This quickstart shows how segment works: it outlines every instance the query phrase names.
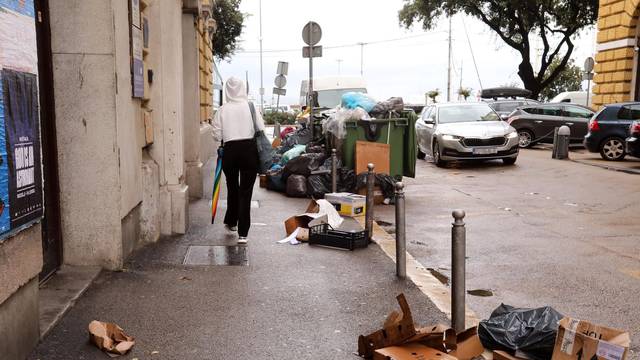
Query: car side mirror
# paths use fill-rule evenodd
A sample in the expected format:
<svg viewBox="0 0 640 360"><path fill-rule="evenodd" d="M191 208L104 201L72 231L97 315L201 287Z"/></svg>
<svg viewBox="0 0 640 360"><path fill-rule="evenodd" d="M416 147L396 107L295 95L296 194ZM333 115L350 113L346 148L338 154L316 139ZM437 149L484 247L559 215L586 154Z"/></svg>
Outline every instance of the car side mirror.
<svg viewBox="0 0 640 360"><path fill-rule="evenodd" d="M509 119L509 115L505 114L501 114L503 115L500 115L501 120L506 121Z"/></svg>

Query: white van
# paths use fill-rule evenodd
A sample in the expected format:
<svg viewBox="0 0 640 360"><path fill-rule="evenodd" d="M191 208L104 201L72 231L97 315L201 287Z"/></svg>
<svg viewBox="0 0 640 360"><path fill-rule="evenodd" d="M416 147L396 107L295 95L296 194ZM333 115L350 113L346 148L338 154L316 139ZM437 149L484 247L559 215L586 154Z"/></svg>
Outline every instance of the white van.
<svg viewBox="0 0 640 360"><path fill-rule="evenodd" d="M587 100L587 91L570 91L568 92L563 92L559 94L550 101L550 103L563 103L561 102L576 104L586 106L588 107Z"/></svg>
<svg viewBox="0 0 640 360"><path fill-rule="evenodd" d="M328 108L333 108L340 104L341 102L342 95L347 92L358 92L367 93L367 88L364 79L360 77L328 77L324 78L314 78L313 83L314 91L318 93L318 103L319 107ZM307 104L308 88L308 80L303 80L301 84L300 101L300 105L303 106Z"/></svg>

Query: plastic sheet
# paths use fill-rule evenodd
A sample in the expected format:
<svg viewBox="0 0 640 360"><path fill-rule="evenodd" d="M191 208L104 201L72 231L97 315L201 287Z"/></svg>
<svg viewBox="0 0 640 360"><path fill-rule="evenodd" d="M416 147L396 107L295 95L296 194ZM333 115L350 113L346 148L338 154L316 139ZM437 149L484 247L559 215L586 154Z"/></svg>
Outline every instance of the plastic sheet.
<svg viewBox="0 0 640 360"><path fill-rule="evenodd" d="M323 123L323 133L330 133L339 139L344 139L347 133L345 123L348 120L370 120L371 118L367 112L360 107L353 109L339 108L326 119Z"/></svg>
<svg viewBox="0 0 640 360"><path fill-rule="evenodd" d="M305 145L311 142L312 138L311 137L311 132L309 128L303 128L289 134L282 143L281 145L283 148L290 149L296 145Z"/></svg>
<svg viewBox="0 0 640 360"><path fill-rule="evenodd" d="M320 174L318 175L312 175L307 178L307 187L308 195L315 199L319 199L323 198L325 194L331 192L331 179L330 175L326 174Z"/></svg>
<svg viewBox="0 0 640 360"><path fill-rule="evenodd" d="M564 317L551 307L545 307L534 309L515 308L508 305L502 304L493 311L489 319L481 321L478 327L478 335L484 347L491 350L521 351L529 358L537 360L544 360L551 359L558 329L558 322Z"/></svg>
<svg viewBox="0 0 640 360"><path fill-rule="evenodd" d="M293 197L307 197L307 177L300 175L292 175L287 178L286 193L287 195Z"/></svg>
<svg viewBox="0 0 640 360"><path fill-rule="evenodd" d="M371 97L364 93L358 92L348 92L343 94L341 100L341 106L344 108L351 109L362 108L367 112L371 111L377 102Z"/></svg>
<svg viewBox="0 0 640 360"><path fill-rule="evenodd" d="M402 97L392 97L387 100L379 102L373 107L370 113L378 115L382 115L392 111L400 113L404 110L404 103Z"/></svg>

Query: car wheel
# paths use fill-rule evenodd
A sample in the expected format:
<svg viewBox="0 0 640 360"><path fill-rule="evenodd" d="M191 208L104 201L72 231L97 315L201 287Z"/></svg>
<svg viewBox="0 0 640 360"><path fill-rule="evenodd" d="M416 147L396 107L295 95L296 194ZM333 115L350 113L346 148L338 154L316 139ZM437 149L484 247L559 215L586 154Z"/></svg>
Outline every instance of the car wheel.
<svg viewBox="0 0 640 360"><path fill-rule="evenodd" d="M439 167L445 167L447 164L447 162L441 159L440 147L436 140L435 142L434 140L433 151L433 159L435 164Z"/></svg>
<svg viewBox="0 0 640 360"><path fill-rule="evenodd" d="M517 157L513 157L515 158L503 158L502 160L505 165L514 165L516 163Z"/></svg>
<svg viewBox="0 0 640 360"><path fill-rule="evenodd" d="M424 160L426 158L426 154L423 152L418 148L417 151L417 158L421 160Z"/></svg>
<svg viewBox="0 0 640 360"><path fill-rule="evenodd" d="M522 148L528 148L534 145L534 135L530 130L523 129L519 130L518 129L519 143L519 147Z"/></svg>
<svg viewBox="0 0 640 360"><path fill-rule="evenodd" d="M600 152L601 156L604 160L611 161L618 161L623 160L626 154L625 151L625 145L624 141L620 138L615 137L611 137L604 140L600 147Z"/></svg>

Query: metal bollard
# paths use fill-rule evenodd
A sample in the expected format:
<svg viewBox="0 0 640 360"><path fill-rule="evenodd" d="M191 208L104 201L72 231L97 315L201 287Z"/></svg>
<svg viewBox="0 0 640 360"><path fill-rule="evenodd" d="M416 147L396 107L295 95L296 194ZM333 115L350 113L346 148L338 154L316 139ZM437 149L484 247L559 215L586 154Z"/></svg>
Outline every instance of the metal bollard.
<svg viewBox="0 0 640 360"><path fill-rule="evenodd" d="M276 121L274 125L274 139L279 138L280 136L281 131L279 122Z"/></svg>
<svg viewBox="0 0 640 360"><path fill-rule="evenodd" d="M571 131L569 127L564 125L559 128L556 128L554 136L554 140L552 158L557 159L568 159L569 155L569 140Z"/></svg>
<svg viewBox="0 0 640 360"><path fill-rule="evenodd" d="M452 269L451 298L452 296L451 322L452 328L458 333L465 330L465 305L466 287L465 283L466 241L466 233L465 224L463 220L465 216L465 212L461 210L455 210L452 214L454 218L452 225Z"/></svg>
<svg viewBox="0 0 640 360"><path fill-rule="evenodd" d="M367 181L366 196L366 201L365 228L369 241L371 241L373 233L374 199L375 173L374 174L375 165L369 162L368 167Z"/></svg>
<svg viewBox="0 0 640 360"><path fill-rule="evenodd" d="M332 178L332 193L337 193L337 151L334 147L334 149L332 149L332 174L331 172Z"/></svg>
<svg viewBox="0 0 640 360"><path fill-rule="evenodd" d="M406 246L405 205L404 184L401 182L397 182L395 186L395 199L396 233L396 269L398 277L404 279L406 276Z"/></svg>

